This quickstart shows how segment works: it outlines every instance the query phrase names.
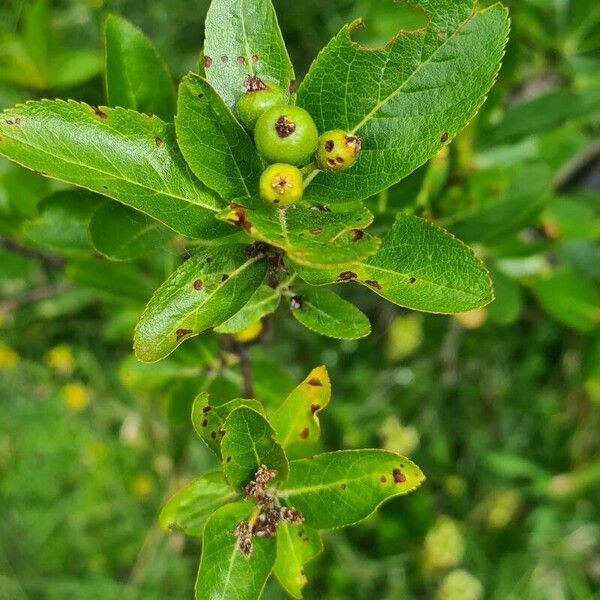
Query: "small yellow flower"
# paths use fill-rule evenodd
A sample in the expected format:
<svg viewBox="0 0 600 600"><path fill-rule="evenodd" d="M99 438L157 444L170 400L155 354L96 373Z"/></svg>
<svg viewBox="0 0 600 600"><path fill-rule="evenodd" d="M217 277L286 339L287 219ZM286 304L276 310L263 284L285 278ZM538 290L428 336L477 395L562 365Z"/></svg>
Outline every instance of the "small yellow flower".
<svg viewBox="0 0 600 600"><path fill-rule="evenodd" d="M63 391L64 398L67 405L72 411L81 412L90 404L90 394L88 389L82 384L77 382L73 382L64 386Z"/></svg>
<svg viewBox="0 0 600 600"><path fill-rule="evenodd" d="M246 328L236 333L232 336L235 341L239 343L248 343L255 340L261 333L263 329L263 325L261 320L258 320Z"/></svg>
<svg viewBox="0 0 600 600"><path fill-rule="evenodd" d="M6 344L0 343L0 370L9 370L13 368L17 365L20 360L18 353L12 348Z"/></svg>
<svg viewBox="0 0 600 600"><path fill-rule="evenodd" d="M66 345L58 345L48 351L45 355L45 363L60 375L71 375L75 368L75 361L71 349Z"/></svg>
<svg viewBox="0 0 600 600"><path fill-rule="evenodd" d="M479 308L467 312L456 314L455 317L464 328L469 329L475 329L479 328L484 325L487 320L487 310L484 308Z"/></svg>
<svg viewBox="0 0 600 600"><path fill-rule="evenodd" d="M435 596L436 600L479 600L483 597L484 589L479 580L465 570L458 569L450 572L443 580Z"/></svg>
<svg viewBox="0 0 600 600"><path fill-rule="evenodd" d="M141 474L136 476L132 484L132 492L134 496L139 497L144 497L149 495L153 490L154 486L152 481L149 475Z"/></svg>
<svg viewBox="0 0 600 600"><path fill-rule="evenodd" d="M457 524L450 518L444 516L439 518L433 526L428 532L425 539L424 558L424 566L427 571L435 571L453 567L460 563L464 554L465 548L464 540Z"/></svg>

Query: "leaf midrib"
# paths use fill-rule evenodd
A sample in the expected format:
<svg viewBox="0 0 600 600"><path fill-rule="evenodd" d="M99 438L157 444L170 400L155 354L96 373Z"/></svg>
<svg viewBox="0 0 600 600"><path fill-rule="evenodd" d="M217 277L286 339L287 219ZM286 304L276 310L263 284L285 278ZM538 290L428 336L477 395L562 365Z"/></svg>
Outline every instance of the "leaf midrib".
<svg viewBox="0 0 600 600"><path fill-rule="evenodd" d="M400 86L385 98L379 101L369 113L352 129L352 133L356 133L361 129L373 118L375 118L376 113L392 99L396 96L402 93L406 86L422 69L430 64L437 53L459 34L464 27L480 13L473 12L469 17L459 24L459 25L445 41L436 48L426 60L419 64L417 68L404 80Z"/></svg>
<svg viewBox="0 0 600 600"><path fill-rule="evenodd" d="M167 190L162 191L143 184L109 172L84 163L76 162L59 155L55 154L32 143L28 140L6 136L6 139L12 140L13 142L27 146L36 151L51 158L69 165L93 171L111 179L129 184L151 192L155 194L183 201L191 205L203 207L216 213L220 208L199 202L194 202L190 199L182 196L177 195ZM96 192L107 196L108 190L102 192L86 186L81 186ZM66 177L52 176L52 178L66 181L70 181ZM24 164L17 160L17 164Z"/></svg>

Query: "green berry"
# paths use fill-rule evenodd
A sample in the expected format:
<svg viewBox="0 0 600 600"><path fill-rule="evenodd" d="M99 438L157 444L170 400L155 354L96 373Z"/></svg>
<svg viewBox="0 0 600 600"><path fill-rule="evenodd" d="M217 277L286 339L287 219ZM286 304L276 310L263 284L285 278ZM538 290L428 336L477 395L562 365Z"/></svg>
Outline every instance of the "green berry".
<svg viewBox="0 0 600 600"><path fill-rule="evenodd" d="M270 108L285 104L286 98L283 91L277 86L266 84L262 80L255 76L250 76L245 80L246 93L238 99L236 106L236 110L239 117L244 126L249 130L253 130L259 117Z"/></svg>
<svg viewBox="0 0 600 600"><path fill-rule="evenodd" d="M270 202L280 207L286 207L300 200L303 192L303 179L301 171L294 166L282 163L276 163L268 167L261 176L260 181L260 194L263 200Z"/></svg>
<svg viewBox="0 0 600 600"><path fill-rule="evenodd" d="M361 139L357 136L351 133L340 130L332 130L321 135L318 142L317 159L317 163L320 169L328 171L345 171L351 168L357 162L361 149Z"/></svg>
<svg viewBox="0 0 600 600"><path fill-rule="evenodd" d="M282 106L272 108L263 113L256 123L254 136L257 148L262 157L269 162L283 162L298 166L308 163L311 159L317 147L318 137L318 132L315 124L308 112L301 108L293 106Z"/></svg>

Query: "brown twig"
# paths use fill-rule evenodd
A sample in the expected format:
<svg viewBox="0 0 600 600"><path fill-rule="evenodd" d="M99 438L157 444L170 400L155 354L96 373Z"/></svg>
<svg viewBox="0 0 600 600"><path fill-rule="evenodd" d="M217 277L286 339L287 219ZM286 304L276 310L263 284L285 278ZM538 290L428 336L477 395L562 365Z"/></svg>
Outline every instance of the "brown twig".
<svg viewBox="0 0 600 600"><path fill-rule="evenodd" d="M8 238L0 237L0 248L2 248L26 257L35 259L39 261L45 266L54 270L63 270L66 264L66 260L62 257L40 250L28 247Z"/></svg>
<svg viewBox="0 0 600 600"><path fill-rule="evenodd" d="M243 389L242 393L243 397L249 399L254 398L254 394L252 378L252 370L251 361L246 347L242 344L237 344L236 352L238 355L240 362L240 367L243 380Z"/></svg>

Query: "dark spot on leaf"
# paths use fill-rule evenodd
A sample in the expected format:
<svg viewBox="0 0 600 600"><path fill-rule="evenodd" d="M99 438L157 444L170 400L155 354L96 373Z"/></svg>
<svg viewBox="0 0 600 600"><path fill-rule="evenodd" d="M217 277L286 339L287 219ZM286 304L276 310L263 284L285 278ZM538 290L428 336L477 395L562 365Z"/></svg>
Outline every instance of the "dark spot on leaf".
<svg viewBox="0 0 600 600"><path fill-rule="evenodd" d="M109 188L105 185L103 185L102 187L103 189L107 189Z"/></svg>
<svg viewBox="0 0 600 600"><path fill-rule="evenodd" d="M223 429L220 429L219 432L218 431L220 437L224 437L226 433L227 432Z"/></svg>
<svg viewBox="0 0 600 600"><path fill-rule="evenodd" d="M311 414L313 414L313 415L321 408L319 404L311 404L310 411L311 409Z"/></svg>
<svg viewBox="0 0 600 600"><path fill-rule="evenodd" d="M229 279L229 275L227 274L223 274L223 276L221 278L221 282L224 282L228 280Z"/></svg>
<svg viewBox="0 0 600 600"><path fill-rule="evenodd" d="M334 167L336 164L336 160L332 158L327 159L328 166Z"/></svg>
<svg viewBox="0 0 600 600"><path fill-rule="evenodd" d="M282 115L277 121L275 125L275 129L277 134L280 138L284 139L288 137L295 132L296 128L296 124L292 121L285 115Z"/></svg>
<svg viewBox="0 0 600 600"><path fill-rule="evenodd" d="M223 55L222 57L221 55L221 62L225 64L225 63L229 62L227 61L229 60L227 55Z"/></svg>
<svg viewBox="0 0 600 600"><path fill-rule="evenodd" d="M347 486L347 484L343 483L344 484L340 484L342 485L340 486L342 490L346 490Z"/></svg>
<svg viewBox="0 0 600 600"><path fill-rule="evenodd" d="M162 141L161 138L157 137L156 137L154 141L156 146L159 147L162 145Z"/></svg>
<svg viewBox="0 0 600 600"><path fill-rule="evenodd" d="M364 283L372 288L381 290L382 288L381 284L378 281L374 280L365 280Z"/></svg>
<svg viewBox="0 0 600 600"><path fill-rule="evenodd" d="M203 99L204 97L204 93L199 93L198 95L197 93L197 98L199 99Z"/></svg>
<svg viewBox="0 0 600 600"><path fill-rule="evenodd" d="M238 56L236 60L239 65L245 64L246 60L246 58L245 57L240 55L241 56Z"/></svg>
<svg viewBox="0 0 600 600"><path fill-rule="evenodd" d="M15 122L11 119L6 119L6 124L11 125L15 124L13 123Z"/></svg>
<svg viewBox="0 0 600 600"><path fill-rule="evenodd" d="M418 280L413 276L412 275L409 279L409 283L412 284L413 284Z"/></svg>
<svg viewBox="0 0 600 600"><path fill-rule="evenodd" d="M208 68L212 66L213 62L212 58L209 56L204 56L203 59L203 63L205 68Z"/></svg>
<svg viewBox="0 0 600 600"><path fill-rule="evenodd" d="M20 117L16 117L14 121L15 125L20 125L21 123L21 119Z"/></svg>
<svg viewBox="0 0 600 600"><path fill-rule="evenodd" d="M208 264L212 262L212 258L211 257L207 257L206 259L206 263Z"/></svg>
<svg viewBox="0 0 600 600"><path fill-rule="evenodd" d="M302 296L298 295L296 295L291 299L290 304L290 308L292 311L302 309L304 301L303 300Z"/></svg>
<svg viewBox="0 0 600 600"><path fill-rule="evenodd" d="M327 140L325 143L324 147L327 152L331 152L333 149L335 145L334 141L332 140Z"/></svg>
<svg viewBox="0 0 600 600"><path fill-rule="evenodd" d="M297 81L295 80L291 80L289 86L289 90L290 94L295 94L297 91Z"/></svg>
<svg viewBox="0 0 600 600"><path fill-rule="evenodd" d="M449 138L449 134L446 132L445 132L441 135L440 139L441 143L445 143L447 142Z"/></svg>
<svg viewBox="0 0 600 600"><path fill-rule="evenodd" d="M208 423L208 420L206 419L204 419L201 424L202 427L206 427Z"/></svg>
<svg viewBox="0 0 600 600"><path fill-rule="evenodd" d="M176 331L176 335L177 341L178 341L190 334L192 333L192 330L186 329L179 329Z"/></svg>
<svg viewBox="0 0 600 600"><path fill-rule="evenodd" d="M448 35L447 34L445 31L441 30L437 32L437 36L440 38L444 38Z"/></svg>
<svg viewBox="0 0 600 600"><path fill-rule="evenodd" d="M202 412L206 414L212 410L212 407L210 405L206 405L208 406L203 407Z"/></svg>
<svg viewBox="0 0 600 600"><path fill-rule="evenodd" d="M343 281L347 281L355 279L358 277L357 274L351 271L348 271L340 273L339 278L339 279Z"/></svg>
<svg viewBox="0 0 600 600"><path fill-rule="evenodd" d="M226 462L229 463L231 461L232 457L230 456L229 455L226 459Z"/></svg>
<svg viewBox="0 0 600 600"><path fill-rule="evenodd" d="M251 57L251 59L252 63L256 64L258 62L259 58L257 54L253 54Z"/></svg>
<svg viewBox="0 0 600 600"><path fill-rule="evenodd" d="M335 157L337 158L335 159L338 164L342 164L344 163L344 159L342 157L338 156L339 157Z"/></svg>
<svg viewBox="0 0 600 600"><path fill-rule="evenodd" d="M392 470L392 473L394 482L397 483L402 483L406 482L406 476L402 473L400 469L396 468Z"/></svg>
<svg viewBox="0 0 600 600"><path fill-rule="evenodd" d="M308 385L320 387L323 385L321 381L318 377L314 377L307 381Z"/></svg>
<svg viewBox="0 0 600 600"><path fill-rule="evenodd" d="M353 232L352 241L355 242L361 240L364 236L364 230L360 229L353 229L352 232Z"/></svg>
<svg viewBox="0 0 600 600"><path fill-rule="evenodd" d="M385 475L381 475L380 480L381 483L386 483L387 479Z"/></svg>
<svg viewBox="0 0 600 600"><path fill-rule="evenodd" d="M212 431L211 433L211 437L213 440L216 439L217 435L216 431Z"/></svg>
<svg viewBox="0 0 600 600"><path fill-rule="evenodd" d="M108 115L99 108L98 107L94 107L94 111L96 116L101 119L107 119L108 117Z"/></svg>
<svg viewBox="0 0 600 600"><path fill-rule="evenodd" d="M309 233L313 235L319 235L323 232L322 228L311 228L310 230L309 228Z"/></svg>
<svg viewBox="0 0 600 600"><path fill-rule="evenodd" d="M309 431L307 427L306 427L300 431L299 434L300 438L304 440L306 440L309 436Z"/></svg>
<svg viewBox="0 0 600 600"><path fill-rule="evenodd" d="M203 281L199 279L196 279L193 284L193 288L197 291L199 291L203 289Z"/></svg>

